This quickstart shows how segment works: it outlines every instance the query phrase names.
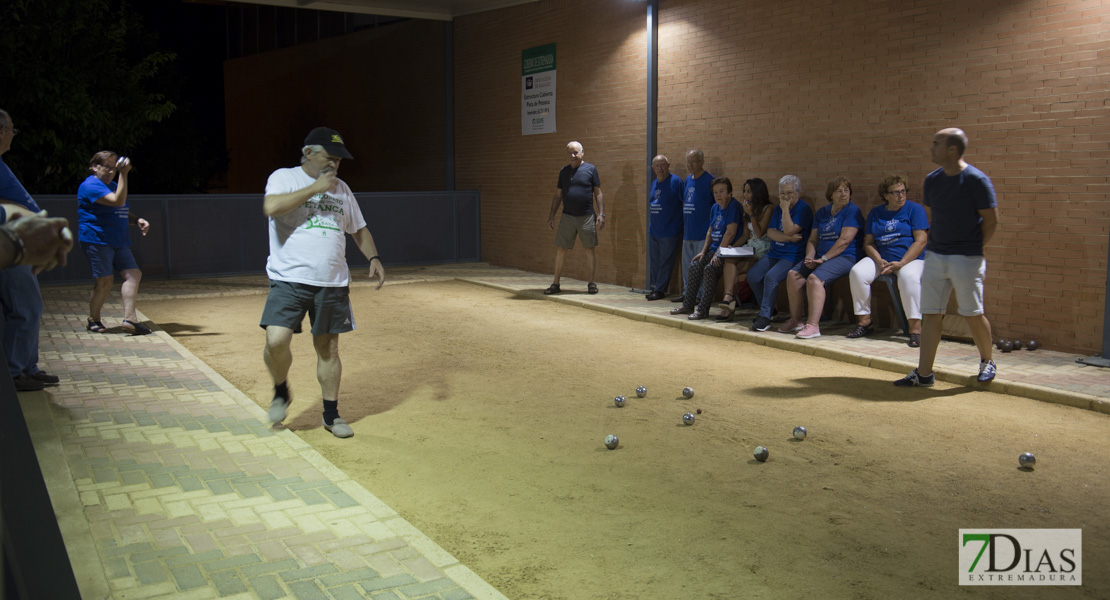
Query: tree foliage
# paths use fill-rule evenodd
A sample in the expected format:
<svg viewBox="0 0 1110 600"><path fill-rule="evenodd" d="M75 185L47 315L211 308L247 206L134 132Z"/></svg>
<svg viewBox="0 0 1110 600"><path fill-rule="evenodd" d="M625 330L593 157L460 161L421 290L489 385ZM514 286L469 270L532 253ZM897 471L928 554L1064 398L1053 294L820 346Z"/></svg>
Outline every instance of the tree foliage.
<svg viewBox="0 0 1110 600"><path fill-rule="evenodd" d="M167 129L178 144L162 151L171 157L177 147L195 152L200 143L179 116L188 116L179 105L181 87L176 53L159 48L159 38L145 26L141 17L125 0L5 0L0 6L0 76L0 107L9 112L21 132L4 158L32 194L71 193L88 173L88 158L97 151L108 148L127 155L138 149L159 147L151 142L161 129ZM132 191L141 191L137 183L153 173L142 174L143 160L137 159ZM176 190L148 189L144 191L191 191L195 189ZM173 162L160 156L161 162Z"/></svg>

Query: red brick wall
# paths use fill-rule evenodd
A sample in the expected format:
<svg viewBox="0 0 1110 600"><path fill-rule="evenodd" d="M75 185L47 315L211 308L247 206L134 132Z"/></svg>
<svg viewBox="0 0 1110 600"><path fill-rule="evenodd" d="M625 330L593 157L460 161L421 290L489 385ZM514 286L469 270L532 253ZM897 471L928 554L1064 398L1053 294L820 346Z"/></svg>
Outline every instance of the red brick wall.
<svg viewBox="0 0 1110 600"><path fill-rule="evenodd" d="M1098 1L963 1L660 0L659 148L683 177L683 153L694 146L705 150L707 170L739 181L758 175L773 185L783 173L799 174L807 195L820 207L826 181L842 174L852 179L857 203L866 211L876 202L875 186L886 172L902 172L911 179L911 199L920 200L920 181L932 169L927 152L933 132L944 126L962 126L972 138L967 159L992 177L1000 199L1001 229L988 247L987 311L998 337L1035 338L1047 347L1089 354L1100 351L1107 267L1110 107L1106 102L1110 45L1105 35L1110 7ZM645 3L621 0L547 0L459 18L455 21L456 187L482 190L482 253L488 262L548 273L555 253L546 219L567 142L577 138L600 171L609 219L598 249L598 281L634 286L644 285L646 161L645 155ZM350 35L228 63L228 139L232 150L232 191L260 191L266 176L276 165L293 164L304 131L322 121L344 132L359 160L343 167L355 190L440 189L442 184L441 24L414 22L401 27ZM523 48L557 43L557 134L520 135L520 58ZM584 253L569 252L565 275L585 278Z"/></svg>
<svg viewBox="0 0 1110 600"><path fill-rule="evenodd" d="M1001 228L987 248L986 308L996 337L1033 338L1055 349L1092 353L1101 347L1110 207L1107 203L1110 115L1106 102L1110 47L1105 35L1110 7L1098 1L976 2L959 1L875 2L867 0L828 2L802 1L663 0L660 31L660 148L673 156L694 145L705 150L708 170L740 180L757 175L771 184L788 171L801 176L806 194L822 205L825 182L842 174L853 180L854 199L865 211L877 202L876 185L886 172L902 172L911 178L911 199L920 201L921 180L933 168L927 151L934 131L946 126L962 126L972 139L965 158L991 176L1000 200Z"/></svg>
<svg viewBox="0 0 1110 600"><path fill-rule="evenodd" d="M1107 204L1110 113L1105 102L1110 51L1105 34L1110 7L1098 2L837 1L661 0L659 145L681 177L684 151L695 146L705 150L707 170L740 181L757 175L772 185L786 172L801 176L806 194L820 207L826 181L842 174L852 179L857 203L866 210L876 203L876 184L887 172L902 172L911 179L911 199L920 200L920 182L932 168L927 151L937 128L962 126L972 139L966 158L993 178L1003 215L1000 230L988 248L987 310L997 336L1035 338L1048 347L1087 353L1100 350L1110 208ZM599 280L624 285L643 285L645 22L642 2L549 1L460 18L456 22L456 105L459 187L483 190L483 256L490 262L542 272L551 271L553 235L543 223L567 140L579 139L602 175L611 228L600 237ZM558 134L521 137L519 126L520 50L550 42L558 43ZM567 275L585 276L581 251L568 254Z"/></svg>
<svg viewBox="0 0 1110 600"><path fill-rule="evenodd" d="M305 134L315 126L323 125L339 130L355 159L341 165L340 176L356 191L395 191L440 190L444 188L444 96L443 23L428 21L410 21L228 61L225 65L226 129L230 163L228 187L231 193L262 193L267 177L277 167L297 165Z"/></svg>
<svg viewBox="0 0 1110 600"><path fill-rule="evenodd" d="M480 189L482 194L482 256L488 262L548 273L553 270L554 234L546 222L560 169L568 163L565 147L571 139L583 143L585 160L598 166L609 221L596 249L598 281L644 285L646 171L645 166L645 71L646 53L644 4L631 1L549 0L456 19L455 24L456 181L459 189ZM557 75L557 133L521 136L521 50L555 42ZM568 254L564 276L586 278L585 257L580 245Z"/></svg>

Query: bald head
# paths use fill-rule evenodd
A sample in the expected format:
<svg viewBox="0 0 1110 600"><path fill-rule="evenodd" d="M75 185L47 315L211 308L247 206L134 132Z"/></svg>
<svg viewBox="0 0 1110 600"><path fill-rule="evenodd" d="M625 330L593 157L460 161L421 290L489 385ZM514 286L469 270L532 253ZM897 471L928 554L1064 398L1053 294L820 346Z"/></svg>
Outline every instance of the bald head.
<svg viewBox="0 0 1110 600"><path fill-rule="evenodd" d="M574 169L581 165L583 161L584 149L581 143L573 141L567 144L566 149L570 162L570 164Z"/></svg>
<svg viewBox="0 0 1110 600"><path fill-rule="evenodd" d="M668 158L664 155L660 154L655 157L652 162L652 169L658 180L662 182L669 178L670 174L670 163Z"/></svg>
<svg viewBox="0 0 1110 600"><path fill-rule="evenodd" d="M955 146L958 151L958 155L962 157L969 144L968 138L965 132L958 128L946 128L941 130L936 135L945 137L945 146Z"/></svg>
<svg viewBox="0 0 1110 600"><path fill-rule="evenodd" d="M704 153L699 149L691 149L686 154L686 163L687 171L696 178L701 176L704 172Z"/></svg>

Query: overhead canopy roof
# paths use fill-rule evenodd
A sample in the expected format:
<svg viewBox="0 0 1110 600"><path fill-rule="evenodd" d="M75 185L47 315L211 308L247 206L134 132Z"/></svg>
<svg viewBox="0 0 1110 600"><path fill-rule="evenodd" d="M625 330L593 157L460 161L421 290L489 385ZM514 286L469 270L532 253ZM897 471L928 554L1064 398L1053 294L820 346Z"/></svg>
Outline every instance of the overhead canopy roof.
<svg viewBox="0 0 1110 600"><path fill-rule="evenodd" d="M237 0L238 3L318 10L449 21L457 17L515 5L531 3L539 0L318 0Z"/></svg>

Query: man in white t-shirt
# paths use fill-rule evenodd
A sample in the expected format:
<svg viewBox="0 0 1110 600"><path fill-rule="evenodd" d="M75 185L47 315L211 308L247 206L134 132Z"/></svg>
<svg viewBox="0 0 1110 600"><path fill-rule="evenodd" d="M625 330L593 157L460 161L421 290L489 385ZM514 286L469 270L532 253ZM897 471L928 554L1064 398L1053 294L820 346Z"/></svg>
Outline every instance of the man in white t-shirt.
<svg viewBox="0 0 1110 600"><path fill-rule="evenodd" d="M373 239L351 190L336 174L341 160L353 158L337 131L317 126L305 138L300 167L278 169L269 176L264 199L264 213L268 216L270 253L267 263L270 288L260 325L266 330L265 362L273 378L275 390L269 411L270 421L279 422L285 420L291 399L287 378L292 361L290 346L293 334L300 332L302 319L308 313L318 359L317 370L324 404L323 427L337 437L344 438L354 436L352 428L339 416L337 407L341 368L338 346L339 334L353 330L355 325L349 298L349 271L345 259L346 234L350 234L362 252L370 261L370 278L378 277L377 290L385 283L385 273Z"/></svg>

